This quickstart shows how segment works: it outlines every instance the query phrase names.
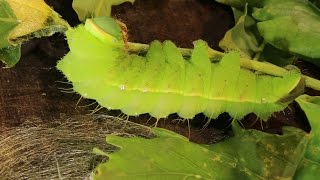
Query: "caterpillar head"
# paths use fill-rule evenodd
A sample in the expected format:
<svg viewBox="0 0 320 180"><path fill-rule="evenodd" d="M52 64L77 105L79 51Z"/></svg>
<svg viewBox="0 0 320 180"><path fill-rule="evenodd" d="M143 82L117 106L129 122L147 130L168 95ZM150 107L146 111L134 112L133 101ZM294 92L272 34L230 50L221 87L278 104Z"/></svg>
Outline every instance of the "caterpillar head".
<svg viewBox="0 0 320 180"><path fill-rule="evenodd" d="M85 25L85 29L91 33L95 36L102 41L107 43L112 42L123 41L122 31L121 28L116 20L110 17L96 17L98 18L88 19L86 20Z"/></svg>

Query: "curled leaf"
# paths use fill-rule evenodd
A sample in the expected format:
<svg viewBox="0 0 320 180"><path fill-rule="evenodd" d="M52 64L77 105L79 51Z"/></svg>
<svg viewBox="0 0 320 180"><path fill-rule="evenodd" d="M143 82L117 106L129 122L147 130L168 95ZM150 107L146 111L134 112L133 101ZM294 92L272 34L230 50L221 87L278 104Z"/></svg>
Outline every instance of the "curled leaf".
<svg viewBox="0 0 320 180"><path fill-rule="evenodd" d="M314 97L306 95L299 96L296 100L302 109L305 113L309 121L311 127L311 131L309 136L310 140L309 141L303 158L299 165L299 166L295 175L296 180L297 179L307 179L305 180L313 179L317 179L320 175L320 155L319 157L320 151L320 118L319 120L320 114L320 97Z"/></svg>
<svg viewBox="0 0 320 180"><path fill-rule="evenodd" d="M252 0L219 0L217 1L231 6L235 9L246 12L248 8L248 13L247 17L253 17L256 22L254 28L258 31L254 32L257 39L263 39L267 49L263 49L263 52L258 56L261 60L265 60L280 65L287 65L295 58L292 56L297 56L317 65L320 66L320 10L316 6L319 1L295 0L258 0L260 1ZM248 39L246 35L243 35L234 39L240 39L243 41ZM250 49L253 46L248 45L243 47ZM239 41L233 41L241 45Z"/></svg>
<svg viewBox="0 0 320 180"><path fill-rule="evenodd" d="M0 60L6 64L6 67L12 67L19 61L20 57L20 45L25 42L35 37L50 36L57 32L62 32L66 31L69 27L68 23L61 19L59 15L55 12L42 0L34 0L30 1L24 0L0 0L0 25L1 29L0 34Z"/></svg>
<svg viewBox="0 0 320 180"><path fill-rule="evenodd" d="M237 22L235 26L231 29L227 31L223 39L219 42L219 46L226 51L229 51L234 50L238 52L239 52L242 57L252 59L256 53L258 53L262 51L262 49L258 46L260 46L258 41L254 33L247 29L251 28L250 27L255 25L255 21L249 16L247 16L247 8L245 8L245 13L239 17ZM238 16L239 12L238 10L234 9L233 8L234 14Z"/></svg>
<svg viewBox="0 0 320 180"><path fill-rule="evenodd" d="M271 44L279 49L296 54L317 65L320 65L320 10L310 3L305 1L289 0L279 1L275 2L271 0L262 8L255 8L252 15L258 21L257 26L260 33L263 37L266 42Z"/></svg>
<svg viewBox="0 0 320 180"><path fill-rule="evenodd" d="M42 0L34 0L30 1L26 0L7 0L17 19L19 23L14 29L10 32L9 37L10 42L14 45L16 45L26 41L34 37L50 36L57 32L65 32L69 27L68 23L65 21Z"/></svg>

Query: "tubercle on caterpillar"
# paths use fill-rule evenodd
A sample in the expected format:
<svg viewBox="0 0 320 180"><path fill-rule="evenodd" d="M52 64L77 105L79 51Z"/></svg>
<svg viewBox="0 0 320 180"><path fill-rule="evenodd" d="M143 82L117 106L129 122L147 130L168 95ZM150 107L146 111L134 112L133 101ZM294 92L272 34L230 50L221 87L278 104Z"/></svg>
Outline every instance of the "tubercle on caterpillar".
<svg viewBox="0 0 320 180"><path fill-rule="evenodd" d="M215 118L223 112L227 112L234 118L239 119L252 112L262 119L266 119L274 112L283 110L291 101L279 102L297 87L302 78L300 72L294 70L288 71L280 67L276 73L281 74L280 77L264 74L258 74L240 66L251 67L253 63L257 69L268 66L268 64L261 64L241 60L238 54L234 52L226 54L210 50L205 42L200 40L195 42L193 50L177 48L170 40L163 43L154 40L150 46L127 42L127 46L118 24L114 19L105 17L86 20L86 25L81 25L74 29L68 30L66 34L71 51L58 63L57 67L72 83L75 91L84 97L94 99L102 106L111 109L119 109L127 115L137 115L147 113L156 118L163 118L173 113L177 113L181 118L190 119L199 113L203 113L210 118ZM139 50L138 46L147 52L145 56L140 56L133 53ZM184 53L190 55L188 59L183 58ZM221 61L212 64L212 59Z"/></svg>

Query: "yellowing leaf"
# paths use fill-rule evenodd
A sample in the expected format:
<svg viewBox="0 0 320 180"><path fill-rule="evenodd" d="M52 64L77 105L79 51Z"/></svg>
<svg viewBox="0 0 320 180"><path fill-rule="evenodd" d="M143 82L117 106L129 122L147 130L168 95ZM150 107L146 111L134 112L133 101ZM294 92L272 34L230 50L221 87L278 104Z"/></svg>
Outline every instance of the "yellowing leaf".
<svg viewBox="0 0 320 180"><path fill-rule="evenodd" d="M55 12L42 0L8 0L8 4L9 3L19 23L20 24L10 32L9 39L17 44L33 37L49 36L56 32L64 32L69 26L65 21L61 19L59 15Z"/></svg>
<svg viewBox="0 0 320 180"><path fill-rule="evenodd" d="M68 23L61 19L59 15L55 12L42 0L0 0L0 60L6 64L6 67L12 67L19 61L20 57L20 44L35 37L50 36L57 32L62 32L66 31L69 27Z"/></svg>

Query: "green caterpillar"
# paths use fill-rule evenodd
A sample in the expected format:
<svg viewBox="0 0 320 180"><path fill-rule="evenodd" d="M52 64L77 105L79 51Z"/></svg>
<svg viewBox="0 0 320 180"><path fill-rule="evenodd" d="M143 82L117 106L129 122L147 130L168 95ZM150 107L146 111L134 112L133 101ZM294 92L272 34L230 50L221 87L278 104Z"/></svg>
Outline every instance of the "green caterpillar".
<svg viewBox="0 0 320 180"><path fill-rule="evenodd" d="M203 113L210 118L216 118L220 113L227 112L234 118L239 119L250 113L255 113L258 117L266 119L274 112L283 110L290 102L282 102L299 83L301 79L300 72L291 69L283 78L254 72L240 67L240 58L237 52L231 52L227 54L217 63L212 63L209 57L207 44L201 40L194 42L194 48L190 57L183 57L179 49L170 41L161 42L155 41L151 43L149 48L145 55L129 53L123 40L120 27L112 18L103 17L87 20L85 25L81 25L74 29L67 30L66 34L71 51L58 63L57 68L72 82L74 90L84 97L94 99L102 106L111 109L119 109L126 114L135 116L141 114L147 113L156 118L163 118L173 113L177 113L181 118L190 119L199 113Z"/></svg>

